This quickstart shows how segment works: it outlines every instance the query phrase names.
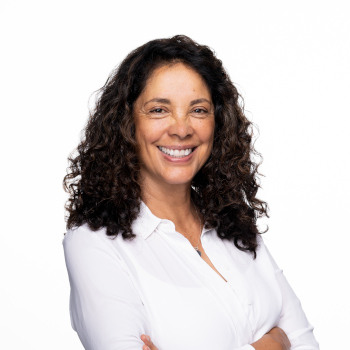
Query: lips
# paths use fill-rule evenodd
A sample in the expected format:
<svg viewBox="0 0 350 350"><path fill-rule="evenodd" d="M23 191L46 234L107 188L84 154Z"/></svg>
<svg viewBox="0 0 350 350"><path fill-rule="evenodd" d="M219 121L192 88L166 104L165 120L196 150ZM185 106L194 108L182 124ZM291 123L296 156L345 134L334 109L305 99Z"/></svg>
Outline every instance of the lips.
<svg viewBox="0 0 350 350"><path fill-rule="evenodd" d="M159 146L158 149L165 154L172 157L177 158L182 158L186 157L192 153L194 151L195 147L183 148L179 149L179 148L174 149L161 146Z"/></svg>

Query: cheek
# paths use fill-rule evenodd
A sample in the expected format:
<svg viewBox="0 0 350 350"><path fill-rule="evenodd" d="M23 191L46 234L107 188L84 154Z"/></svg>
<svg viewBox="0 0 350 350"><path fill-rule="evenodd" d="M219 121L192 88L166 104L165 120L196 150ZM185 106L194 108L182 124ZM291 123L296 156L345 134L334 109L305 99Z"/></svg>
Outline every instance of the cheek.
<svg viewBox="0 0 350 350"><path fill-rule="evenodd" d="M213 148L214 136L214 131L215 125L213 122L210 126L209 124L206 130L206 141L208 145L208 149L207 154L208 152L208 158L211 153Z"/></svg>
<svg viewBox="0 0 350 350"><path fill-rule="evenodd" d="M152 129L149 129L143 125L139 125L137 126L136 127L136 141L139 146L143 147L149 143L152 142L153 136Z"/></svg>
<svg viewBox="0 0 350 350"><path fill-rule="evenodd" d="M214 128L215 126L213 122L211 123L207 123L207 124L202 126L201 131L201 135L202 141L212 145L214 137Z"/></svg>
<svg viewBox="0 0 350 350"><path fill-rule="evenodd" d="M150 145L156 142L161 138L164 133L165 126L164 126L162 122L153 120L149 120L144 122L137 124L136 127L136 140L139 145Z"/></svg>

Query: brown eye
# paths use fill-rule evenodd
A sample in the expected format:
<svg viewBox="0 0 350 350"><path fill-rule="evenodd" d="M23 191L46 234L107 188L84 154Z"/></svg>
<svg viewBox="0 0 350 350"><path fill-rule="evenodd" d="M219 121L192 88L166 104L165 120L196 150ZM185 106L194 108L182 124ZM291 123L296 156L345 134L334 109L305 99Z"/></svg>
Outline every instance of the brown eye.
<svg viewBox="0 0 350 350"><path fill-rule="evenodd" d="M151 110L150 113L157 113L155 114L160 113L164 112L165 111L161 108L155 108Z"/></svg>
<svg viewBox="0 0 350 350"><path fill-rule="evenodd" d="M205 109L199 108L197 108L192 111L198 114L208 113L207 112Z"/></svg>

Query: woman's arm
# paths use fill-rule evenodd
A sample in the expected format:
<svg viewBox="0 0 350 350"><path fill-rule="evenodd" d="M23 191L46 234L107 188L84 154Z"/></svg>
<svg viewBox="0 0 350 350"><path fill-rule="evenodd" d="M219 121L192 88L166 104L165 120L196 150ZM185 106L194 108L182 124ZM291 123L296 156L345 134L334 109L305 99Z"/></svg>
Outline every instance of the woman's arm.
<svg viewBox="0 0 350 350"><path fill-rule="evenodd" d="M287 336L283 330L280 328L276 327L272 329L267 333L260 339L252 344L251 344L255 350L289 350L291 346L290 342Z"/></svg>
<svg viewBox="0 0 350 350"><path fill-rule="evenodd" d="M289 350L291 345L286 335L282 329L275 327L266 334L260 339L251 345L247 345L238 349L231 349L234 350L247 350L251 349L260 350ZM146 335L141 335L141 339L144 343L142 350L159 350L153 343L150 337Z"/></svg>
<svg viewBox="0 0 350 350"><path fill-rule="evenodd" d="M119 257L113 247L98 234L84 226L67 233L63 241L66 263L71 286L70 309L72 326L77 333L86 350L133 350L140 350L143 343L140 338L141 334L150 333L150 329L143 305L127 273L123 268Z"/></svg>
<svg viewBox="0 0 350 350"><path fill-rule="evenodd" d="M300 302L284 276L282 270L280 270L261 239L261 249L260 254L267 254L275 272L282 297L282 308L279 322L278 322L277 326L265 334L262 338L250 345L246 345L240 349L232 349L235 350L251 349L260 350L285 350L289 349L294 350L319 350L319 346L313 334L313 328L308 321L302 308ZM151 350L158 350L153 344L145 342L145 346L149 346Z"/></svg>
<svg viewBox="0 0 350 350"><path fill-rule="evenodd" d="M303 310L300 302L284 275L282 270L278 266L265 246L264 247L275 271L277 280L282 294L282 307L280 319L277 325L279 327L286 333L291 344L291 350L319 350L319 346L314 336L312 325L309 323Z"/></svg>

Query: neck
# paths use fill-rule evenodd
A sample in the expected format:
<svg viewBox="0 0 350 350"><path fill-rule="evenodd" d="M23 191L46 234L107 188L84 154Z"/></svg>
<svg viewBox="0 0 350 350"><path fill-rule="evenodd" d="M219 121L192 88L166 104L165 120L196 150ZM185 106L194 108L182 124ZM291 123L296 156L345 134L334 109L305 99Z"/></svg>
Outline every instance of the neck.
<svg viewBox="0 0 350 350"><path fill-rule="evenodd" d="M142 199L154 215L160 218L171 220L175 225L178 228L182 227L184 222L189 222L197 221L195 209L191 200L191 184L172 185L166 184L164 185L156 184L150 181L142 183L141 187L142 195Z"/></svg>

